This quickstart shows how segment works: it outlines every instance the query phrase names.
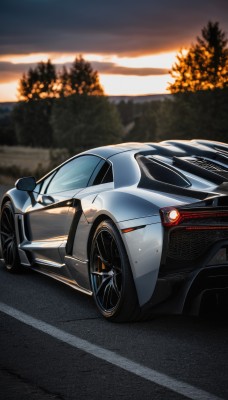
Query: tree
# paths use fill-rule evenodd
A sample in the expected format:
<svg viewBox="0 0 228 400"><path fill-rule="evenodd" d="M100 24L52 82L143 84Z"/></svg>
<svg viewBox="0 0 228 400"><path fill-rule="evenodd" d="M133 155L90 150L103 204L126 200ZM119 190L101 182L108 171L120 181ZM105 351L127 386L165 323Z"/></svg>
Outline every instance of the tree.
<svg viewBox="0 0 228 400"><path fill-rule="evenodd" d="M84 149L92 148L97 146L106 145L119 142L122 138L122 126L115 106L109 103L108 99L104 96L97 96L79 95L75 94L64 98L56 99L53 106L52 112L51 123L53 130L53 134L54 146L59 147L67 148L71 154L73 154Z"/></svg>
<svg viewBox="0 0 228 400"><path fill-rule="evenodd" d="M17 141L16 134L14 129L13 122L11 117L11 113L1 116L1 111L0 109L0 145L17 145Z"/></svg>
<svg viewBox="0 0 228 400"><path fill-rule="evenodd" d="M57 87L57 74L54 66L51 62L51 59L46 62L39 62L34 69L30 68L27 73L24 73L20 81L19 86L19 99L24 101L37 100L51 98L58 96Z"/></svg>
<svg viewBox="0 0 228 400"><path fill-rule="evenodd" d="M178 94L171 99L167 99L161 103L161 105L156 114L157 132L157 140L178 139L194 139L198 138L202 139L215 140L227 142L228 121L227 117L228 113L228 86L227 88L210 90L205 90L194 92L187 92Z"/></svg>
<svg viewBox="0 0 228 400"><path fill-rule="evenodd" d="M52 126L50 122L53 106L59 97L63 98L63 103L61 103L61 112L65 113L63 109L69 107L69 102L64 103L67 98L73 94L83 97L95 97L103 97L103 90L100 85L97 72L93 70L90 64L84 60L82 56L78 56L69 71L64 67L61 73L57 74L55 67L50 61L38 63L34 69L30 68L28 72L21 77L19 91L19 99L23 101L18 103L13 114L13 118L16 135L19 144L46 147L53 145L52 136ZM109 135L109 129L112 123L117 122L117 134L120 124L110 107L105 102L107 99L101 104L97 98L98 115L103 118L100 124L94 117L95 125L88 132L88 140L92 142L98 140L97 138L100 134L97 129L104 121L104 116L101 110L106 110L110 120L107 124L107 135ZM86 108L89 101L82 99L77 101L77 105L82 115L86 115L87 110L83 108L83 103ZM56 139L56 143L61 143L64 147L68 147L68 143L64 143ZM88 129L88 121L83 121L83 128ZM73 125L75 124L75 117L69 114ZM80 131L81 121L79 117L77 130ZM68 134L70 129L74 133L74 126L68 127ZM97 136L92 139L89 138L89 134ZM74 143L75 138L69 138L70 142ZM95 107L95 103L91 103L92 111ZM94 121L91 112L88 116ZM106 133L101 129L104 135Z"/></svg>
<svg viewBox="0 0 228 400"><path fill-rule="evenodd" d="M84 59L81 55L76 58L69 72L67 70L65 66L60 76L60 85L61 87L60 92L61 96L67 96L72 94L76 94L83 95L81 94L92 95L103 95L104 93L99 81L98 72L93 70L90 63L84 60Z"/></svg>
<svg viewBox="0 0 228 400"><path fill-rule="evenodd" d="M226 35L219 27L219 22L214 23L209 21L206 27L202 28L201 37L197 37L196 44L192 44L187 53L182 50L177 55L177 62L172 67L170 74L175 79L174 83L170 83L168 87L171 93L187 92L192 91L205 90L219 88L223 88L228 86L228 52Z"/></svg>
<svg viewBox="0 0 228 400"><path fill-rule="evenodd" d="M116 107L120 115L121 121L124 126L128 125L128 124L133 122L138 112L139 104L136 103L131 100L126 101L122 100L116 104Z"/></svg>
<svg viewBox="0 0 228 400"><path fill-rule="evenodd" d="M153 101L149 102L141 103L135 103L135 107L137 107L135 110L135 115L133 120L134 124L132 128L126 136L125 139L127 141L151 142L157 140L156 133L157 128L156 121L156 115L160 107L161 102L157 101Z"/></svg>
<svg viewBox="0 0 228 400"><path fill-rule="evenodd" d="M57 74L55 67L50 61L38 63L35 68L30 68L27 73L24 73L19 84L19 100L25 101L36 100L59 97L65 97L73 94L104 95L104 93L99 81L98 73L92 69L91 65L88 61L87 63L81 55L76 58L69 72L65 66L64 66L61 72Z"/></svg>
<svg viewBox="0 0 228 400"><path fill-rule="evenodd" d="M41 100L32 101L24 102L18 102L14 108L12 114L12 116L18 144L27 146L38 147L47 147L52 146L52 129L50 123L50 118L52 107L52 100L48 99Z"/></svg>

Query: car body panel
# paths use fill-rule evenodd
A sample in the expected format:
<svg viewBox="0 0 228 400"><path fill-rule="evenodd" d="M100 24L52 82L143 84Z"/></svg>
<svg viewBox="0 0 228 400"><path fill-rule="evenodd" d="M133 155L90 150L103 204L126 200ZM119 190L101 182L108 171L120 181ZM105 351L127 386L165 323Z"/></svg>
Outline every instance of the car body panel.
<svg viewBox="0 0 228 400"><path fill-rule="evenodd" d="M14 189L7 192L3 199L3 203L8 200L12 202L15 214L17 241L21 263L64 282L88 294L92 294L89 269L90 247L95 230L101 221L109 219L115 223L123 242L129 261L140 307L152 305L155 309L159 303L160 310L170 310L174 312L181 312L194 283L202 270L209 271L210 268L205 256L203 261L195 266L189 260L189 271L178 261L179 273L175 269L175 262L169 260L168 248L173 240L171 230L163 226L160 210L169 207L175 207L179 210L186 209L211 209L217 205L222 209L228 206L227 196L228 168L228 145L221 143L201 140L185 141L174 140L157 143L130 143L113 146L108 146L84 152L78 156L95 155L112 167L113 181L51 194L39 193L39 187L55 170L38 181L37 189L30 193ZM145 164L153 165L165 170L159 179L150 175ZM219 231L217 241L211 245L214 249L226 246L226 236ZM183 187L174 184L165 176L167 172L181 180L184 176L189 185L183 181ZM174 230L174 236L179 234L184 229ZM224 265L218 264L220 270L227 264L224 258ZM138 154L143 159L142 163L137 160ZM65 163L55 169L60 169ZM193 245L196 246L193 236Z"/></svg>

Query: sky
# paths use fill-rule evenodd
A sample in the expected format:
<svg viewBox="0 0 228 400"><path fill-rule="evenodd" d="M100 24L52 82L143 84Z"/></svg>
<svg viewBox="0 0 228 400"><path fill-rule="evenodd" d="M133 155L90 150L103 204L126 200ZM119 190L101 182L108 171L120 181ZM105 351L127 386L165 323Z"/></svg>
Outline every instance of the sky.
<svg viewBox="0 0 228 400"><path fill-rule="evenodd" d="M167 93L167 84L172 81L168 72L175 61L176 54L182 48L188 48L195 40L209 20L220 23L220 28L228 34L228 0L126 0L4 0L0 0L0 101L16 101L18 82L23 73L31 67L35 67L38 61L46 61L49 57L59 71L65 63L68 67L77 55L81 54L91 63L93 68L98 71L101 83L107 95L138 95Z"/></svg>

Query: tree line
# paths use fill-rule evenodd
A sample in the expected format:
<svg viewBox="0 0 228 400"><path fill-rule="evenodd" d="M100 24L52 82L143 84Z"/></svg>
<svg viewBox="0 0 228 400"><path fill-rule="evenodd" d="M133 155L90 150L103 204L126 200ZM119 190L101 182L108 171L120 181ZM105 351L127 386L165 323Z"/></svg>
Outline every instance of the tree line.
<svg viewBox="0 0 228 400"><path fill-rule="evenodd" d="M177 60L172 67L170 74L174 81L168 85L168 88L171 93L177 93L196 92L202 90L215 90L213 89L228 87L228 51L226 34L220 29L218 21L214 23L209 21L206 27L202 28L201 35L196 38L196 43L192 44L188 50L180 50L176 57Z"/></svg>
<svg viewBox="0 0 228 400"><path fill-rule="evenodd" d="M57 72L55 67L49 59L47 62L39 62L35 68L30 68L27 73L24 73L19 84L19 100L24 101L59 98L62 97L66 97L74 94L83 95L95 95L99 96L105 94L99 80L98 73L92 69L91 64L84 59L80 54L74 61L68 70L64 65L61 71Z"/></svg>
<svg viewBox="0 0 228 400"><path fill-rule="evenodd" d="M33 146L66 148L71 153L97 146L126 141L138 141L145 142L156 141L174 138L180 139L201 138L227 141L228 123L228 52L226 35L220 28L218 22L208 22L207 26L203 28L195 43L186 51L181 50L177 55L177 59L170 72L173 82L167 87L173 96L163 101L153 101L138 104L132 101L122 102L116 105L109 102L100 84L98 74L82 56L77 57L70 68L65 67L58 73L50 60L42 62L21 77L19 89L19 100L11 115L0 115L0 144L17 144Z"/></svg>
<svg viewBox="0 0 228 400"><path fill-rule="evenodd" d="M100 145L120 142L122 135L122 126L116 108L109 103L100 84L97 72L93 70L91 64L80 55L75 60L70 68L64 67L58 74L55 67L50 60L38 63L36 67L23 74L19 88L19 102L14 109L12 115L17 139L18 143L22 145L44 147L59 147L65 148L71 153Z"/></svg>

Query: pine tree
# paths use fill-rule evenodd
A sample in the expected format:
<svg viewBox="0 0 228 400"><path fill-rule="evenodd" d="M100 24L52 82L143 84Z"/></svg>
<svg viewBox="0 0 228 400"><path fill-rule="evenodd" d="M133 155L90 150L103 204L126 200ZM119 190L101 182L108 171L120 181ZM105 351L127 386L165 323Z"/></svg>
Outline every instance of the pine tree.
<svg viewBox="0 0 228 400"><path fill-rule="evenodd" d="M228 87L228 52L226 35L219 27L219 22L214 23L209 21L206 27L202 28L201 37L197 37L196 44L191 45L191 46L187 52L181 50L177 56L177 62L172 67L170 74L175 79L174 83L170 83L168 87L171 93L194 91Z"/></svg>
<svg viewBox="0 0 228 400"><path fill-rule="evenodd" d="M51 59L46 62L42 62L38 63L34 69L30 68L28 72L23 74L22 78L19 84L19 100L23 100L27 101L32 100L37 100L56 97L57 95L57 74L54 66L51 62Z"/></svg>
<svg viewBox="0 0 228 400"><path fill-rule="evenodd" d="M76 94L83 95L81 94L90 95L103 95L104 93L99 81L98 73L92 69L92 67L90 63L84 60L84 59L81 55L76 58L67 75L67 69L64 69L60 79L62 83L62 90L65 96L71 94Z"/></svg>

